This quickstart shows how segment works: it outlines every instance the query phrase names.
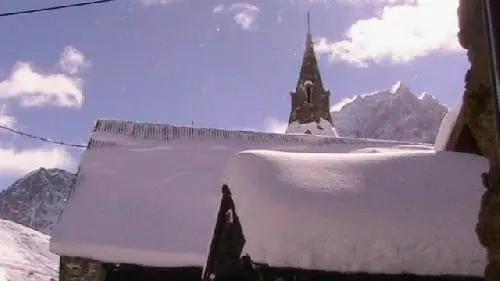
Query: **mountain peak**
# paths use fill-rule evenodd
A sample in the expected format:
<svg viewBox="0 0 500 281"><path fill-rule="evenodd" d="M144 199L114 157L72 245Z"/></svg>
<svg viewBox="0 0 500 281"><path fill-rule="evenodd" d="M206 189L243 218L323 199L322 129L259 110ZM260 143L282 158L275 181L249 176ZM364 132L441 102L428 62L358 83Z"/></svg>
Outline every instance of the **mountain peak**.
<svg viewBox="0 0 500 281"><path fill-rule="evenodd" d="M53 225L57 219L61 209L68 197L74 177L75 175L64 170L54 169L40 168L29 173L15 182L6 189L0 192L0 219L6 219L39 231L45 234L49 234Z"/></svg>
<svg viewBox="0 0 500 281"><path fill-rule="evenodd" d="M418 98L421 101L425 103L430 102L439 102L436 97L429 92L425 91L426 92L422 92Z"/></svg>
<svg viewBox="0 0 500 281"><path fill-rule="evenodd" d="M342 100L339 104L332 107L332 116L337 130L340 136L366 138L409 141L423 143L434 143L441 122L448 109L436 99L433 95L428 92L422 93L418 98L403 81L399 81L394 84L390 90L380 91L373 92L369 94L358 95L359 98L346 99Z"/></svg>
<svg viewBox="0 0 500 281"><path fill-rule="evenodd" d="M392 87L390 92L393 94L402 94L411 93L411 91L409 87L402 81L397 81Z"/></svg>

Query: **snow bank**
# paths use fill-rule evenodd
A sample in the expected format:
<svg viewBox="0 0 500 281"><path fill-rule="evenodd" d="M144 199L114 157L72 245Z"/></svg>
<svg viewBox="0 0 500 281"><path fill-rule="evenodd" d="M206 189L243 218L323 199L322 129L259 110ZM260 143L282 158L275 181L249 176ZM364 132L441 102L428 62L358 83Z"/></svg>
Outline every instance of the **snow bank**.
<svg viewBox="0 0 500 281"><path fill-rule="evenodd" d="M444 117L438 131L434 145L436 151L444 151L449 140L451 134L458 118L459 113L461 109L461 104L455 108L449 110L447 114Z"/></svg>
<svg viewBox="0 0 500 281"><path fill-rule="evenodd" d="M313 122L302 124L296 121L289 124L285 132L287 134L305 134L308 130L312 135L325 136L334 137L338 137L336 130L330 122L326 120L321 118L320 123Z"/></svg>
<svg viewBox="0 0 500 281"><path fill-rule="evenodd" d="M248 149L266 149L296 152L327 152L332 153L367 152L378 153L387 149L404 151L421 150L431 150L433 146L422 146L399 142L304 136L222 130L135 123L122 121L100 120L91 138L92 148L84 151L76 185L70 198L53 232L50 246L52 251L60 255L84 257L107 262L126 263L165 267L178 266L204 266L220 200L221 177L229 159L236 153Z"/></svg>
<svg viewBox="0 0 500 281"><path fill-rule="evenodd" d="M18 224L5 220L0 220L0 254L0 281L42 281L57 280L59 260L57 256L49 251L49 237L36 231Z"/></svg>
<svg viewBox="0 0 500 281"><path fill-rule="evenodd" d="M478 156L449 152L435 152L429 151L336 154L324 153L292 153L264 150L252 150L239 153L228 163L226 175L247 242L244 249L255 261L267 263L272 266L304 268L348 272L438 274L482 275L485 264L485 252L478 242L474 230L483 189L480 174L488 169L487 159Z"/></svg>
<svg viewBox="0 0 500 281"><path fill-rule="evenodd" d="M217 148L207 149L186 146L182 147L159 146L111 147L86 151L83 156L77 183L74 193L65 208L59 222L52 233L51 250L61 255L85 257L107 262L128 263L155 266L198 266L204 264L208 238L215 218L214 211L220 199L220 180L218 168L222 165Z"/></svg>

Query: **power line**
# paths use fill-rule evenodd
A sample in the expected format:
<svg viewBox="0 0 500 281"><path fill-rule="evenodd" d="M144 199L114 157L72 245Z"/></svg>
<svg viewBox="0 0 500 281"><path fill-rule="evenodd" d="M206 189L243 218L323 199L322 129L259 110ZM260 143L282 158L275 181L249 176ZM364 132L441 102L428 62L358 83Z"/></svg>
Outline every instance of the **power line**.
<svg viewBox="0 0 500 281"><path fill-rule="evenodd" d="M75 144L67 143L65 142L52 140L48 138L33 135L33 134L28 133L20 131L15 129L0 125L0 129L2 129L13 133L19 135L45 142L65 146L80 148L85 148L89 147L87 145Z"/></svg>
<svg viewBox="0 0 500 281"><path fill-rule="evenodd" d="M108 2L117 1L115 0L96 0L98 1L84 2L77 3L66 5L53 6L45 8L35 9L20 11L12 12L0 13L0 17L15 16L15 15L26 14L30 14L42 12L51 11L69 8L79 7L92 5L101 4Z"/></svg>

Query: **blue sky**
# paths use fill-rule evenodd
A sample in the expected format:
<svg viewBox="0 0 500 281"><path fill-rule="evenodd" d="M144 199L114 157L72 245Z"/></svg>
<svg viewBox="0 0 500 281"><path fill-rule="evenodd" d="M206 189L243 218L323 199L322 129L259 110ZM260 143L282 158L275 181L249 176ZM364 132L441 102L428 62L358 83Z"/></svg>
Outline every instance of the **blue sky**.
<svg viewBox="0 0 500 281"><path fill-rule="evenodd" d="M387 89L398 80L404 80L417 94L427 90L447 105L454 106L463 92L463 77L468 65L464 51L460 49L456 37L458 29L456 14L457 0L262 0L233 2L228 0L120 0L106 4L47 13L0 18L2 39L0 47L0 123L35 134L73 143L86 143L95 118L101 117L178 124L237 129L275 130L273 124L287 120L290 108L289 92L296 84L307 30L305 14L310 10L312 17L312 31L315 38L324 83L332 92L332 104L355 94ZM0 188L27 172L40 166L74 169L82 151L53 146L0 131ZM0 11L13 11L71 3L78 0L24 1L0 1Z"/></svg>

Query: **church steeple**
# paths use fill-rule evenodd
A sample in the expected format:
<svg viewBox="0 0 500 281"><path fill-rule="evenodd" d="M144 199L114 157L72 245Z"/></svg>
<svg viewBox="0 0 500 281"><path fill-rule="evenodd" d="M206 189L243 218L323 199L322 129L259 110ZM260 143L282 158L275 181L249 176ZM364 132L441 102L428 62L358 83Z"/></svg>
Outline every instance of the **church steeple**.
<svg viewBox="0 0 500 281"><path fill-rule="evenodd" d="M322 84L321 75L319 70L314 48L314 44L312 35L311 31L310 14L308 11L307 16L307 33L306 37L305 50L303 56L302 65L297 86L305 81L309 80L319 83L322 88Z"/></svg>
<svg viewBox="0 0 500 281"><path fill-rule="evenodd" d="M295 91L291 92L291 111L289 119L289 126L286 133L305 133L327 135L336 135L330 111L330 105L329 101L330 93L323 85L319 68L315 53L313 39L311 29L310 13L307 13L307 31L305 49L303 56L301 68ZM310 127L313 123L315 128L312 131Z"/></svg>
<svg viewBox="0 0 500 281"><path fill-rule="evenodd" d="M307 39L307 43L311 42L312 44L312 35L311 31L310 16L310 12L308 12L307 15L307 24L308 30L307 37L308 35Z"/></svg>

